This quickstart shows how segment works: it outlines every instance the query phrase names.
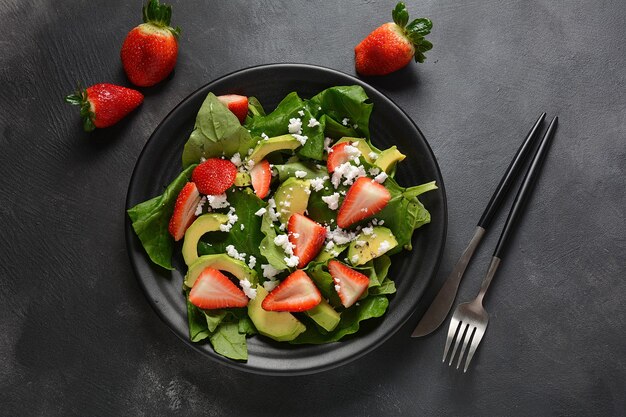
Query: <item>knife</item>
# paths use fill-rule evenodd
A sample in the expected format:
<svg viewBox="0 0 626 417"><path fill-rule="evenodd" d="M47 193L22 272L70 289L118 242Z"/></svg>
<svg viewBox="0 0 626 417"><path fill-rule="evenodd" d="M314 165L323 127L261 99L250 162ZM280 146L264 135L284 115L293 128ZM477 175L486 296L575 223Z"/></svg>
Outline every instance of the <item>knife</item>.
<svg viewBox="0 0 626 417"><path fill-rule="evenodd" d="M462 254L452 271L411 335L411 337L420 337L428 335L438 328L446 318L455 300L459 285L468 264L498 210L525 162L538 134L539 128L546 115L545 111L539 117L520 146L491 198L480 219L472 237L467 247Z"/></svg>

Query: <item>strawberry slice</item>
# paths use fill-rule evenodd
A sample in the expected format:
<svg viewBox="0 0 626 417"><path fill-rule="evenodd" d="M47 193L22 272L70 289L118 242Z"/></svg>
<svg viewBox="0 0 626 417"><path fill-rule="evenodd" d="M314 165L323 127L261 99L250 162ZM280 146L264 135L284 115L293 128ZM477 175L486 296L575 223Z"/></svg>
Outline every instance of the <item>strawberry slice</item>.
<svg viewBox="0 0 626 417"><path fill-rule="evenodd" d="M322 298L321 294L313 282L305 272L301 270L297 270L291 274L266 296L262 303L262 308L267 311L278 311L299 312L311 309L320 303Z"/></svg>
<svg viewBox="0 0 626 417"><path fill-rule="evenodd" d="M369 279L367 276L356 271L344 264L335 260L331 260L328 264L328 268L335 284L335 288L343 306L347 308L353 305L363 294L369 286Z"/></svg>
<svg viewBox="0 0 626 417"><path fill-rule="evenodd" d="M256 195L262 199L266 197L269 193L270 185L272 177L272 173L269 162L267 160L263 160L257 164L250 170L251 182Z"/></svg>
<svg viewBox="0 0 626 417"><path fill-rule="evenodd" d="M290 218L288 222L288 238L291 244L295 245L293 251L295 256L299 258L298 268L304 268L311 260L315 258L323 246L326 234L326 229L322 226L314 221L301 214L295 213Z"/></svg>
<svg viewBox="0 0 626 417"><path fill-rule="evenodd" d="M176 200L172 217L171 217L168 228L169 232L174 238L177 241L183 238L186 230L196 218L195 212L201 198L197 188L196 184L192 182L188 182L181 190Z"/></svg>
<svg viewBox="0 0 626 417"><path fill-rule="evenodd" d="M237 172L237 167L229 160L217 158L210 158L198 165L194 170L192 174L192 179L197 186L200 193L210 195L219 195L223 193L234 184L235 179Z"/></svg>
<svg viewBox="0 0 626 417"><path fill-rule="evenodd" d="M327 162L327 168L329 173L334 172L337 167L348 161L352 158L360 155L360 151L356 148L352 146L350 142L342 142L335 145L331 148L331 152L329 152Z"/></svg>
<svg viewBox="0 0 626 417"><path fill-rule="evenodd" d="M226 276L218 270L206 267L200 274L194 284L189 294L189 301L196 306L202 309L213 309L233 307L245 307L248 303L248 299L244 292L239 288Z"/></svg>
<svg viewBox="0 0 626 417"><path fill-rule="evenodd" d="M232 113L236 115L242 125L245 120L248 113L248 98L245 96L230 94L228 95L223 95L216 97L224 104L225 104Z"/></svg>
<svg viewBox="0 0 626 417"><path fill-rule="evenodd" d="M355 181L348 191L344 200L338 212L337 219L337 225L342 228L346 228L357 222L373 215L381 211L387 204L391 197L389 191L382 185L367 177L361 177Z"/></svg>

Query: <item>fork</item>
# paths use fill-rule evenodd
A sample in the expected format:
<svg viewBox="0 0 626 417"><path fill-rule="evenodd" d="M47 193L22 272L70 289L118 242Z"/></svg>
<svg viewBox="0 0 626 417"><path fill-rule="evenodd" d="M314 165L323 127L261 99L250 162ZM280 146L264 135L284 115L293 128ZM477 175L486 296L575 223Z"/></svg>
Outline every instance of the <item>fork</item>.
<svg viewBox="0 0 626 417"><path fill-rule="evenodd" d="M554 117L547 129L536 151L517 193L495 249L486 275L482 282L478 295L474 300L458 305L452 316L446 340L442 362L445 362L449 351L452 346L452 352L449 359L449 366L452 365L456 352L460 348L456 369L458 370L466 351L469 346L464 368L465 373L485 333L489 320L489 316L483 305L483 300L501 262L504 250L521 216L522 212L537 179L543 162L547 153L549 145L556 129L558 117Z"/></svg>

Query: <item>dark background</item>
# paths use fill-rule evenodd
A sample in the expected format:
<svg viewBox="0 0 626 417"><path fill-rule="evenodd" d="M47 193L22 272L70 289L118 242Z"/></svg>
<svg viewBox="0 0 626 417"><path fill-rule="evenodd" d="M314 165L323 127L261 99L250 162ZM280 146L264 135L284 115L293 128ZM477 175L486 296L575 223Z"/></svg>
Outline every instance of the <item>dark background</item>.
<svg viewBox="0 0 626 417"><path fill-rule="evenodd" d="M155 126L184 97L212 79L247 66L276 62L313 63L353 74L353 47L374 28L389 19L394 1L309 2L305 1L174 1L173 23L183 28L176 74L160 85L143 91L147 97L140 109L117 126L88 135L81 131L77 110L61 102L79 80L86 85L106 81L129 86L119 63L119 50L126 32L141 21L141 1L40 1L0 0L0 131L0 415L104 415L319 416L459 415L494 416L559 415L595 416L626 415L626 226L625 222L626 112L626 7L622 1L409 1L411 17L428 16L435 23L427 62L370 82L402 106L421 128L436 154L445 180L449 210L448 240L442 267L416 314L384 346L346 366L316 375L285 378L251 375L217 364L187 347L157 318L135 280L124 244L124 203L130 176L138 155ZM460 374L440 363L445 336L443 328L424 340L408 338L421 314L465 246L486 203L524 135L542 110L560 117L560 125L537 188L485 304L492 320L468 374ZM466 274L458 298L465 301L476 294L505 215L504 209Z"/></svg>

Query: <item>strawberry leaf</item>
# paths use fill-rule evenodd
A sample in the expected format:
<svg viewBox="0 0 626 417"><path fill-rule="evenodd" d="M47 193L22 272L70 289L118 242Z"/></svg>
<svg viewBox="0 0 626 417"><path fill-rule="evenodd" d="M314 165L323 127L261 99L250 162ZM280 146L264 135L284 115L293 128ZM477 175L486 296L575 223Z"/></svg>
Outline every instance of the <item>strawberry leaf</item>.
<svg viewBox="0 0 626 417"><path fill-rule="evenodd" d="M417 18L407 25L405 29L408 34L415 34L423 37L429 34L432 29L432 23L430 19L426 18Z"/></svg>
<svg viewBox="0 0 626 417"><path fill-rule="evenodd" d="M394 22L400 27L404 28L408 22L409 16L408 12L404 3L400 2L397 4L392 12L392 17Z"/></svg>

